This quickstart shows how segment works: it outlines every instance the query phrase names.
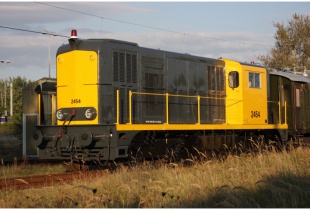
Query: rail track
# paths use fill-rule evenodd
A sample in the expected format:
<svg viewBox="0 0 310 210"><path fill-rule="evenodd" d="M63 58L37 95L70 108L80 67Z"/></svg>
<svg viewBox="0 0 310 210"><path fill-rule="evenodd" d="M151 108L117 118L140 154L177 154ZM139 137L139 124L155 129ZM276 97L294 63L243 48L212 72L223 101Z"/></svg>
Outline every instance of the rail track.
<svg viewBox="0 0 310 210"><path fill-rule="evenodd" d="M106 169L104 170L84 171L67 173L61 174L39 175L34 175L22 177L6 178L0 179L0 190L9 190L24 189L40 187L44 187L53 185L66 184L71 184L74 180L89 179L100 177L104 176L111 173L112 170ZM310 141L303 141L302 143L298 143L291 142L287 145L286 150L288 151L298 147L310 147ZM41 163L48 162L50 163L50 161L37 161ZM71 168L73 167L68 167Z"/></svg>
<svg viewBox="0 0 310 210"><path fill-rule="evenodd" d="M79 172L62 174L46 175L34 175L25 177L21 177L9 178L0 179L0 190L6 190L25 189L39 187L43 187L60 184L67 184L71 183L75 180L93 178L106 175L109 174L109 170L97 170L99 171L95 171Z"/></svg>

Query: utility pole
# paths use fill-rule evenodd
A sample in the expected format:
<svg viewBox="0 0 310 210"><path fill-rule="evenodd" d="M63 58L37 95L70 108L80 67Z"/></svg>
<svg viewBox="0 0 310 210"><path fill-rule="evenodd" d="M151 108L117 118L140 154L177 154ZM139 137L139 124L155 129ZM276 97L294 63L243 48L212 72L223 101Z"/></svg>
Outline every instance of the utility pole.
<svg viewBox="0 0 310 210"><path fill-rule="evenodd" d="M6 103L6 93L7 89L6 91L7 87L7 82L5 76L4 77L4 115L7 116ZM1 60L0 62L4 64L9 64L10 62L10 60ZM5 73L5 66L4 68L4 75Z"/></svg>
<svg viewBox="0 0 310 210"><path fill-rule="evenodd" d="M10 116L13 116L13 82L11 82L10 85Z"/></svg>
<svg viewBox="0 0 310 210"><path fill-rule="evenodd" d="M7 87L6 81L5 79L4 86L4 116L7 116L6 103L6 90L7 92L6 87L7 89L6 85Z"/></svg>
<svg viewBox="0 0 310 210"><path fill-rule="evenodd" d="M2 108L4 104L3 101L4 103L3 94L3 90L1 90L1 104Z"/></svg>
<svg viewBox="0 0 310 210"><path fill-rule="evenodd" d="M48 55L48 63L49 73L48 71L49 75L48 73L49 79L51 77L50 72L51 59L50 58L51 39L50 37L51 35L56 36L54 35L55 33L56 32L52 32L50 31L44 30L44 34L48 34L49 38L49 42Z"/></svg>

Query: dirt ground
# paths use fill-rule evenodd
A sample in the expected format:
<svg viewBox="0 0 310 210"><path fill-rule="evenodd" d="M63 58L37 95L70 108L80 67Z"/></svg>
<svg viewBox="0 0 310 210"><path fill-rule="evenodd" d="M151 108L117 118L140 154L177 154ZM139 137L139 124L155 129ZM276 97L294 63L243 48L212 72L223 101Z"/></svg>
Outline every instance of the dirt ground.
<svg viewBox="0 0 310 210"><path fill-rule="evenodd" d="M22 140L20 140L13 135L5 134L0 134L0 159L3 159L3 161L13 161L15 156L18 159L16 160L21 160L22 158Z"/></svg>

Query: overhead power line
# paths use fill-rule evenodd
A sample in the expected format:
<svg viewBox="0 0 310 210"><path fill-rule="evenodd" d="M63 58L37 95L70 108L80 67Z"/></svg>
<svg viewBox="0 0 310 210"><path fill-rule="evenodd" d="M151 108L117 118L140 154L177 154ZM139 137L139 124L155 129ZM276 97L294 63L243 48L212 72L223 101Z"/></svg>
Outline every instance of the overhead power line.
<svg viewBox="0 0 310 210"><path fill-rule="evenodd" d="M0 25L0 28L4 28L8 29L21 31L26 32L41 34L48 35L52 35L57 37L61 37L70 38L69 36L66 36L52 33L46 32L32 31L34 30L23 29L11 27L3 26Z"/></svg>
<svg viewBox="0 0 310 210"><path fill-rule="evenodd" d="M110 18L92 14L75 10L62 7L49 4L41 2L34 2L36 3L44 5L55 8L64 10L69 11L80 14L85 15L96 18L108 20L122 23L127 24L133 25L146 28L162 31L178 34L184 35L185 36L189 36L203 38L211 39L220 41L224 41L229 42L241 44L254 45L259 46L272 47L271 45L254 43L244 42L240 41L236 41L224 39L217 38L193 34L180 32L156 27L144 25L126 21Z"/></svg>

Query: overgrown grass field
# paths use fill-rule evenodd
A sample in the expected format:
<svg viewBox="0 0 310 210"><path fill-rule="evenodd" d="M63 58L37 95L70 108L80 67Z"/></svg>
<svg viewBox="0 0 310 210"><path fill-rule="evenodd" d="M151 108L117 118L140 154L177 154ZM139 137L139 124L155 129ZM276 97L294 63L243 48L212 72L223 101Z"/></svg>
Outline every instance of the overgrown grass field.
<svg viewBox="0 0 310 210"><path fill-rule="evenodd" d="M215 158L205 161L189 160L185 162L192 164L178 163L156 165L146 162L133 167L118 166L117 170L111 174L90 180L76 180L71 184L65 184L35 189L4 191L0 191L0 208L103 208L211 208L215 207L224 208L310 208L310 148L297 148L289 151L252 153L237 155L228 155L226 159L220 160Z"/></svg>

